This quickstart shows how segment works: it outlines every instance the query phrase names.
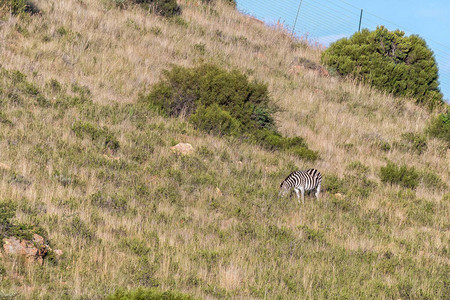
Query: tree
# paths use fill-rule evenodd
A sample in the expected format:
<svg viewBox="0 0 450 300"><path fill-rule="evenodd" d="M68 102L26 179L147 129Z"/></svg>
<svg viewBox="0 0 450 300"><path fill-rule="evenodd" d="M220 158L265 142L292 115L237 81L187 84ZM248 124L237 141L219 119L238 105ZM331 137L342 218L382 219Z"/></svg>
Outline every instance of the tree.
<svg viewBox="0 0 450 300"><path fill-rule="evenodd" d="M438 70L433 53L427 46L425 41L417 35L413 35L406 37L404 32L399 30L390 31L381 25L374 32L366 29L356 33L349 38L344 38L332 44L322 55L322 62L334 69L341 75L350 75L381 90L400 96L412 97L416 99L416 103L426 105L433 108L444 103L443 96L438 87Z"/></svg>

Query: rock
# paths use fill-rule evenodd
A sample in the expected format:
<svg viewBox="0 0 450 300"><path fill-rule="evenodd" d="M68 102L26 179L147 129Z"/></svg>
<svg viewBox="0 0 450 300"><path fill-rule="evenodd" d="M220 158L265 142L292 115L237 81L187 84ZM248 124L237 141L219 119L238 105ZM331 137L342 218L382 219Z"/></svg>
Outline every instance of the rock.
<svg viewBox="0 0 450 300"><path fill-rule="evenodd" d="M25 240L20 240L15 237L3 238L3 247L5 254L13 256L21 256L25 258L27 262L31 263L36 261L40 264L43 264L43 258L45 257L49 250L51 250L49 246L45 244L44 239L41 235L34 234L33 241Z"/></svg>
<svg viewBox="0 0 450 300"><path fill-rule="evenodd" d="M180 143L170 148L173 152L183 154L181 155L186 155L191 153L195 150L194 149L191 144L187 143Z"/></svg>
<svg viewBox="0 0 450 300"><path fill-rule="evenodd" d="M11 167L3 163L0 163L0 169L6 170L10 170L11 168Z"/></svg>
<svg viewBox="0 0 450 300"><path fill-rule="evenodd" d="M33 237L33 242L38 245L44 245L44 238L41 236L37 234L34 234Z"/></svg>
<svg viewBox="0 0 450 300"><path fill-rule="evenodd" d="M261 60L265 59L265 55L263 53L259 52L257 54L257 58Z"/></svg>
<svg viewBox="0 0 450 300"><path fill-rule="evenodd" d="M4 250L7 255L17 256L21 256L25 257L28 262L31 262L36 260L39 251L38 250L31 242L24 240L21 241L15 237L11 237L9 238L4 238L3 241L4 245L3 246Z"/></svg>
<svg viewBox="0 0 450 300"><path fill-rule="evenodd" d="M56 249L52 251L54 252L54 253L57 257L58 258L62 256L63 255L63 251L59 249Z"/></svg>

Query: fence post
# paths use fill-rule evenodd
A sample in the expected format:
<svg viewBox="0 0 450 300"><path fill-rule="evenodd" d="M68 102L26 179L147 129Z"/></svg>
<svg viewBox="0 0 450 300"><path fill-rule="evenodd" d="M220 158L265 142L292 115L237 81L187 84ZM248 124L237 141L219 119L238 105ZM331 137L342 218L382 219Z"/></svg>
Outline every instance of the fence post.
<svg viewBox="0 0 450 300"><path fill-rule="evenodd" d="M301 0L299 4L296 16L293 27L291 35L291 37L293 37L297 21L299 14L300 8L303 0Z"/></svg>
<svg viewBox="0 0 450 300"><path fill-rule="evenodd" d="M363 11L363 9L361 9L360 18L359 23L359 27L358 32L360 32L362 19Z"/></svg>

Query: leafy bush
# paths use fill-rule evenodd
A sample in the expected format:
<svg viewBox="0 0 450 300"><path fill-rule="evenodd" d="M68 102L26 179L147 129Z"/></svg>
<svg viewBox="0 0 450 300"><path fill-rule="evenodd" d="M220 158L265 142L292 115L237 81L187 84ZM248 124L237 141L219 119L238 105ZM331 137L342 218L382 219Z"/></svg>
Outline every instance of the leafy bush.
<svg viewBox="0 0 450 300"><path fill-rule="evenodd" d="M12 224L11 219L15 216L16 212L16 205L11 201L3 201L1 202L0 203L0 233L1 231L3 237L7 234L13 225Z"/></svg>
<svg viewBox="0 0 450 300"><path fill-rule="evenodd" d="M102 208L107 209L113 212L120 213L126 212L128 208L128 204L126 198L122 196L118 195L108 196L109 195L104 195L100 192L96 192L90 196L91 204L98 207Z"/></svg>
<svg viewBox="0 0 450 300"><path fill-rule="evenodd" d="M416 188L419 182L419 174L414 167L408 168L405 164L400 167L393 163L389 162L385 167L381 167L380 174L381 181L387 183L400 185L404 187L413 189Z"/></svg>
<svg viewBox="0 0 450 300"><path fill-rule="evenodd" d="M16 223L11 220L16 216L16 211L17 205L11 200L2 200L0 203L0 243L2 243L3 238L13 236L19 239L26 239L31 240L33 235L36 233L41 235L45 237L46 235L45 231L41 227L27 224L20 223Z"/></svg>
<svg viewBox="0 0 450 300"><path fill-rule="evenodd" d="M341 179L335 175L326 175L328 176L324 176L323 185L323 190L331 194L339 193L344 194L347 192L348 188L345 184L344 180Z"/></svg>
<svg viewBox="0 0 450 300"><path fill-rule="evenodd" d="M1 278L5 276L7 273L6 268L2 265L4 264L0 264L0 276Z"/></svg>
<svg viewBox="0 0 450 300"><path fill-rule="evenodd" d="M151 7L155 13L162 16L167 17L171 17L176 16L181 14L181 9L178 5L176 1L177 0L128 0L132 3L137 4L147 5L150 9ZM120 3L119 2L120 6L124 6Z"/></svg>
<svg viewBox="0 0 450 300"><path fill-rule="evenodd" d="M239 129L240 125L238 121L230 115L227 111L222 109L215 103L212 105L207 107L201 106L197 109L195 113L191 116L190 121L199 129L219 135L236 135L239 133Z"/></svg>
<svg viewBox="0 0 450 300"><path fill-rule="evenodd" d="M181 9L178 5L176 1L177 0L156 0L155 3L155 10L156 14L166 17L170 17L178 15L181 13Z"/></svg>
<svg viewBox="0 0 450 300"><path fill-rule="evenodd" d="M434 190L446 189L449 187L448 186L438 175L433 172L429 170L421 172L420 173L420 178L425 187L429 189Z"/></svg>
<svg viewBox="0 0 450 300"><path fill-rule="evenodd" d="M236 7L237 5L236 0L222 0L222 2L226 3L232 6L232 7ZM212 4L218 1L219 0L202 0L202 2L208 4Z"/></svg>
<svg viewBox="0 0 450 300"><path fill-rule="evenodd" d="M72 129L77 137L86 137L84 136L90 137L92 141L97 142L99 146L107 148L114 151L118 150L120 146L118 141L114 135L105 127L104 128L100 128L88 122L77 121L72 125Z"/></svg>
<svg viewBox="0 0 450 300"><path fill-rule="evenodd" d="M154 86L149 94L141 97L140 102L150 108L155 109L159 112L169 116L177 116L184 115L189 117L189 121L197 128L213 134L235 136L251 142L257 143L270 150L285 150L307 160L316 160L319 154L309 149L305 141L301 137L288 138L281 136L275 128L275 122L272 115L276 108L271 104L266 85L256 82L250 82L245 75L236 70L229 72L210 64L205 64L195 68L187 68L176 66L169 71L164 71L162 80Z"/></svg>
<svg viewBox="0 0 450 300"><path fill-rule="evenodd" d="M260 130L255 132L253 138L254 142L260 144L267 149L272 150L281 149L294 154L297 156L306 160L314 161L319 158L318 153L308 148L306 143L302 137L287 138L282 136L277 132L273 130Z"/></svg>
<svg viewBox="0 0 450 300"><path fill-rule="evenodd" d="M306 225L302 225L298 227L299 229L303 230L304 233L306 238L307 239L312 241L323 242L325 241L325 239L323 231L310 228Z"/></svg>
<svg viewBox="0 0 450 300"><path fill-rule="evenodd" d="M347 169L354 172L358 174L365 175L369 172L369 167L365 165L359 161L353 161L347 165Z"/></svg>
<svg viewBox="0 0 450 300"><path fill-rule="evenodd" d="M397 30L392 32L381 26L374 31L370 31L366 29L356 33L350 38L344 38L332 44L322 55L322 62L336 70L341 75L351 75L381 90L398 95L416 98L416 103L425 104L432 108L443 103L443 96L438 87L438 70L433 53L427 46L425 41L415 34L405 38L404 32Z"/></svg>
<svg viewBox="0 0 450 300"><path fill-rule="evenodd" d="M167 291L163 292L157 289L153 288L149 289L139 288L138 289L127 291L125 289L121 289L117 290L114 294L110 295L105 299L110 300L144 300L142 299L151 300L162 300L160 299L169 300L194 300L195 298L189 295L188 295L173 291Z"/></svg>
<svg viewBox="0 0 450 300"><path fill-rule="evenodd" d="M447 111L447 112L439 115L431 121L426 130L426 131L430 136L438 138L443 140L447 142L449 149L450 147L450 110Z"/></svg>
<svg viewBox="0 0 450 300"><path fill-rule="evenodd" d="M359 173L355 175L349 174L345 174L344 178L340 178L335 175L328 175L324 176L323 188L327 193L334 194L339 193L343 195L348 195L354 197L368 197L372 191L376 188L376 183L367 178L366 170L365 172ZM361 166L359 165L356 167L361 168ZM339 199L335 200L338 201Z"/></svg>
<svg viewBox="0 0 450 300"><path fill-rule="evenodd" d="M124 250L129 250L135 254L140 256L147 255L150 251L151 250L147 245L146 241L136 238L122 238L120 242L120 247L126 249Z"/></svg>
<svg viewBox="0 0 450 300"><path fill-rule="evenodd" d="M65 228L66 233L71 236L76 236L80 237L86 241L87 242L88 242L92 241L95 237L95 233L86 222L83 221L79 216L75 216L71 221Z"/></svg>
<svg viewBox="0 0 450 300"><path fill-rule="evenodd" d="M3 111L0 111L0 123L11 126L13 125L12 121L9 120L9 119Z"/></svg>
<svg viewBox="0 0 450 300"><path fill-rule="evenodd" d="M396 146L407 151L410 151L416 153L420 155L424 153L427 149L427 145L425 137L423 135L412 133L414 132L410 132L402 134L402 142L397 143Z"/></svg>
<svg viewBox="0 0 450 300"><path fill-rule="evenodd" d="M35 14L39 13L39 10L36 5L31 2L32 1L24 0L6 0L5 2L0 5L0 9L2 8L1 6L4 6L11 11L12 14L17 15L24 13Z"/></svg>

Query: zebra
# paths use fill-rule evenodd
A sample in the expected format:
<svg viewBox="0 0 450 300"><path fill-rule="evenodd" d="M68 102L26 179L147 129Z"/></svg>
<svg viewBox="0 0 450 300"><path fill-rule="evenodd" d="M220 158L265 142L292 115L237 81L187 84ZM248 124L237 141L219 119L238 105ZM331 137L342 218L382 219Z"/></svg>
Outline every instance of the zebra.
<svg viewBox="0 0 450 300"><path fill-rule="evenodd" d="M304 195L305 191L316 190L315 196L318 198L320 191L322 179L322 175L318 170L314 169L310 169L303 171L295 171L290 174L280 185L280 191L279 196L284 197L288 193L291 188L293 188L297 196L297 199L300 205L300 199L299 190L301 193L302 201L304 204Z"/></svg>

